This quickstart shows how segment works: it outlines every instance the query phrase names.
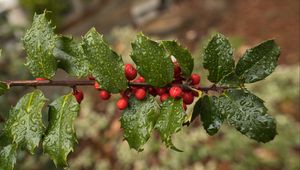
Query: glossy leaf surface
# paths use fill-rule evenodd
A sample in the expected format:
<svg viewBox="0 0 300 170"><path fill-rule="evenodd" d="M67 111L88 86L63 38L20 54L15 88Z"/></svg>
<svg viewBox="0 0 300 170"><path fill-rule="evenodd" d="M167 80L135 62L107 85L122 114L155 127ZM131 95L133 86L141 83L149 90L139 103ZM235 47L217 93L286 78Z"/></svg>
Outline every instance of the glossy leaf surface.
<svg viewBox="0 0 300 170"><path fill-rule="evenodd" d="M251 83L264 79L274 71L280 54L280 50L274 40L269 40L262 43L257 46L246 51L246 52L237 63L236 70L237 75L246 83Z"/></svg>
<svg viewBox="0 0 300 170"><path fill-rule="evenodd" d="M17 155L16 150L16 146L14 145L8 145L4 147L3 147L1 151L0 149L0 170L13 170L14 166L16 162L16 157Z"/></svg>
<svg viewBox="0 0 300 170"><path fill-rule="evenodd" d="M127 81L125 77L124 70L124 65L121 57L111 49L103 39L102 35L97 32L95 28L92 28L83 38L83 43L82 45L85 53L88 57L89 67L90 73L94 76L96 80L100 85L100 87L108 91L113 93L117 93L127 88Z"/></svg>
<svg viewBox="0 0 300 170"><path fill-rule="evenodd" d="M3 130L6 136L11 139L11 141L17 145L18 147L25 148L33 155L35 149L39 144L45 129L42 120L42 115L41 111L44 106L46 99L42 92L39 90L34 90L34 91L25 95L18 101L17 105L10 110L9 118L6 122Z"/></svg>
<svg viewBox="0 0 300 170"><path fill-rule="evenodd" d="M219 109L223 106L220 106L218 97L214 96L204 96L199 100L200 108L200 117L204 128L209 135L213 135L217 133L219 130L223 122L224 118L225 117L223 116Z"/></svg>
<svg viewBox="0 0 300 170"><path fill-rule="evenodd" d="M160 112L160 108L155 98L149 95L147 98L141 101L136 99L135 97L131 97L129 101L129 105L123 113L120 119L121 123L121 126L124 130L124 137L125 139L128 143L131 148L133 148L138 151L142 151L143 149L143 145L147 142L150 137L158 116Z"/></svg>
<svg viewBox="0 0 300 170"><path fill-rule="evenodd" d="M203 67L209 71L209 75L208 78L211 82L216 83L217 83L225 76L233 71L234 69L235 64L233 58L233 50L229 41L226 37L221 34L216 34L210 41L204 51L204 55L203 56L204 58Z"/></svg>
<svg viewBox="0 0 300 170"><path fill-rule="evenodd" d="M74 150L75 145L77 142L76 135L74 127L74 121L77 116L79 109L79 105L76 100L72 93L65 95L58 98L50 104L49 113L49 125L45 134L43 141L43 147L44 153L47 153L57 166L67 166L67 158L68 154Z"/></svg>
<svg viewBox="0 0 300 170"><path fill-rule="evenodd" d="M229 124L233 126L239 131L246 136L255 140L259 142L267 142L273 139L277 133L276 130L276 125L275 121L271 116L267 114L267 109L264 105L264 101L259 98L248 91L244 90L228 90L224 95L220 96L219 100L220 100L219 108L223 114L226 114L226 117Z"/></svg>
<svg viewBox="0 0 300 170"><path fill-rule="evenodd" d="M181 130L182 125L185 119L186 115L182 105L182 99L178 100L176 100L169 98L169 99L163 102L161 108L161 112L156 124L155 127L158 131L162 140L168 148L170 148L177 151L181 151L180 149L176 148L172 142L172 138L171 140L172 135L176 133Z"/></svg>
<svg viewBox="0 0 300 170"><path fill-rule="evenodd" d="M43 78L50 79L54 76L57 69L57 63L55 58L53 54L53 51L55 47L58 36L54 33L53 28L50 23L46 18L45 13L39 15L35 14L33 20L31 27L26 31L23 41L24 47L27 53L27 60L26 64L25 64L33 76Z"/></svg>
<svg viewBox="0 0 300 170"><path fill-rule="evenodd" d="M131 57L137 66L138 73L145 78L146 82L156 87L162 87L169 83L173 80L173 67L174 67L170 57L169 56L163 47L156 42L151 40L147 37L142 34L138 34L135 40L132 44L132 50Z"/></svg>

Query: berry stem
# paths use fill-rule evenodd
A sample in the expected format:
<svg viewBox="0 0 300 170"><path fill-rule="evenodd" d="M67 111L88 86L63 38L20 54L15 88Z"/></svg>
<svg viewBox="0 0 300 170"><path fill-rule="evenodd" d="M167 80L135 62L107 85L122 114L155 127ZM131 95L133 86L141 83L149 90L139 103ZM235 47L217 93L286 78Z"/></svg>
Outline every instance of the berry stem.
<svg viewBox="0 0 300 170"><path fill-rule="evenodd" d="M4 81L9 87L20 86L31 86L35 87L40 86L67 86L71 87L78 86L94 86L95 81L93 80L38 80L7 80L9 81ZM183 89L195 91L195 90L199 90L204 92L213 91L221 92L225 90L230 88L234 88L235 87L219 86L213 85L206 87L200 87L190 86L186 84L176 84ZM128 86L139 87L151 87L151 85L144 83L128 82Z"/></svg>

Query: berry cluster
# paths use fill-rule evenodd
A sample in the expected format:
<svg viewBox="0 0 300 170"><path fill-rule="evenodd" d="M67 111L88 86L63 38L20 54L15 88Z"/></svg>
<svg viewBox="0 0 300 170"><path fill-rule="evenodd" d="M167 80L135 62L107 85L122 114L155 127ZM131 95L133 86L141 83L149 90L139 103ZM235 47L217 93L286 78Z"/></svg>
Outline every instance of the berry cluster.
<svg viewBox="0 0 300 170"><path fill-rule="evenodd" d="M148 85L144 85L141 83L146 83L144 78L141 76L137 76L137 70L130 64L126 64L124 72L127 80L133 84L130 87L124 91L120 93L121 97L117 102L116 105L120 110L126 109L128 105L128 101L129 97L133 96L139 100L144 100L148 93L153 96L159 96L160 101L162 102L166 100L170 97L175 98L173 99L178 99L182 98L183 102L183 107L186 111L187 105L193 103L195 96L198 96L198 92L194 91L189 88L184 88L183 84L195 87L199 86L200 80L200 76L197 74L191 74L190 78L186 79L182 77L181 73L181 69L178 63L174 61L174 79L171 84L164 87L160 87L156 88L152 86ZM107 100L111 98L111 93L101 88L98 82L97 83L92 75L87 78L94 81L94 88L99 90L99 97L103 100ZM73 93L78 103L81 103L84 97L83 93L80 89L73 88ZM36 78L37 81L42 81L47 79L41 78Z"/></svg>
<svg viewBox="0 0 300 170"><path fill-rule="evenodd" d="M128 100L130 96L134 96L137 100L142 100L146 97L147 93L151 94L153 96L159 96L161 102L165 101L166 100L170 97L175 98L173 99L178 99L182 98L183 100L183 106L186 111L186 105L193 103L195 95L196 96L198 96L198 92L193 91L190 89L186 89L182 88L183 83L187 83L188 85L195 86L199 86L200 80L200 76L197 74L192 74L190 78L186 80L182 77L181 73L181 69L179 65L175 61L174 66L174 79L172 83L164 87L155 88L151 86L130 86L128 89L121 93L121 97L116 104L119 109L122 110L126 109L128 105ZM130 64L126 64L125 67L125 75L128 81L130 81L137 84L140 83L145 83L145 79L141 76L137 77L137 70Z"/></svg>

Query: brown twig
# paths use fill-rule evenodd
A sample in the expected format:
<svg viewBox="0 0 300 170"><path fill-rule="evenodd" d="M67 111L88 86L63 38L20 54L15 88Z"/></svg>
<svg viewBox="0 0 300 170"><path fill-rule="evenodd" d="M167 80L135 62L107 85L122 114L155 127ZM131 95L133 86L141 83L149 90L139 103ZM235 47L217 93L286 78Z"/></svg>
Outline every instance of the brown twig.
<svg viewBox="0 0 300 170"><path fill-rule="evenodd" d="M31 86L35 87L40 86L67 86L71 87L80 86L90 86L94 85L94 80L43 80L39 81L35 80L10 80L4 82L11 87L18 86ZM230 87L222 86L218 86L214 85L207 87L202 87L190 86L186 84L176 84L179 86L184 89L191 90L199 90L204 92L213 91L221 92L229 88ZM146 83L138 83L130 82L129 81L128 86L143 87L150 87L152 86Z"/></svg>

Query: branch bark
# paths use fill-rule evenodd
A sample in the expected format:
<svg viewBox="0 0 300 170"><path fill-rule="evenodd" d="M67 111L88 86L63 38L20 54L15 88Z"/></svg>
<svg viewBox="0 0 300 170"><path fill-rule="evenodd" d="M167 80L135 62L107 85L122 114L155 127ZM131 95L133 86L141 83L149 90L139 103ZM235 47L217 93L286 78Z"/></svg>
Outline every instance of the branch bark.
<svg viewBox="0 0 300 170"><path fill-rule="evenodd" d="M8 81L4 81L9 87L20 86L31 86L35 87L40 86L67 86L71 87L80 86L93 86L95 81L93 80L10 80ZM184 84L176 84L179 86L184 89L191 90L199 90L205 92L211 91L215 91L220 92L225 90L229 88L230 87L222 86L218 86L214 85L206 87L188 86L190 85ZM138 83L130 82L129 81L128 86L143 87L150 87L152 86L146 83Z"/></svg>

